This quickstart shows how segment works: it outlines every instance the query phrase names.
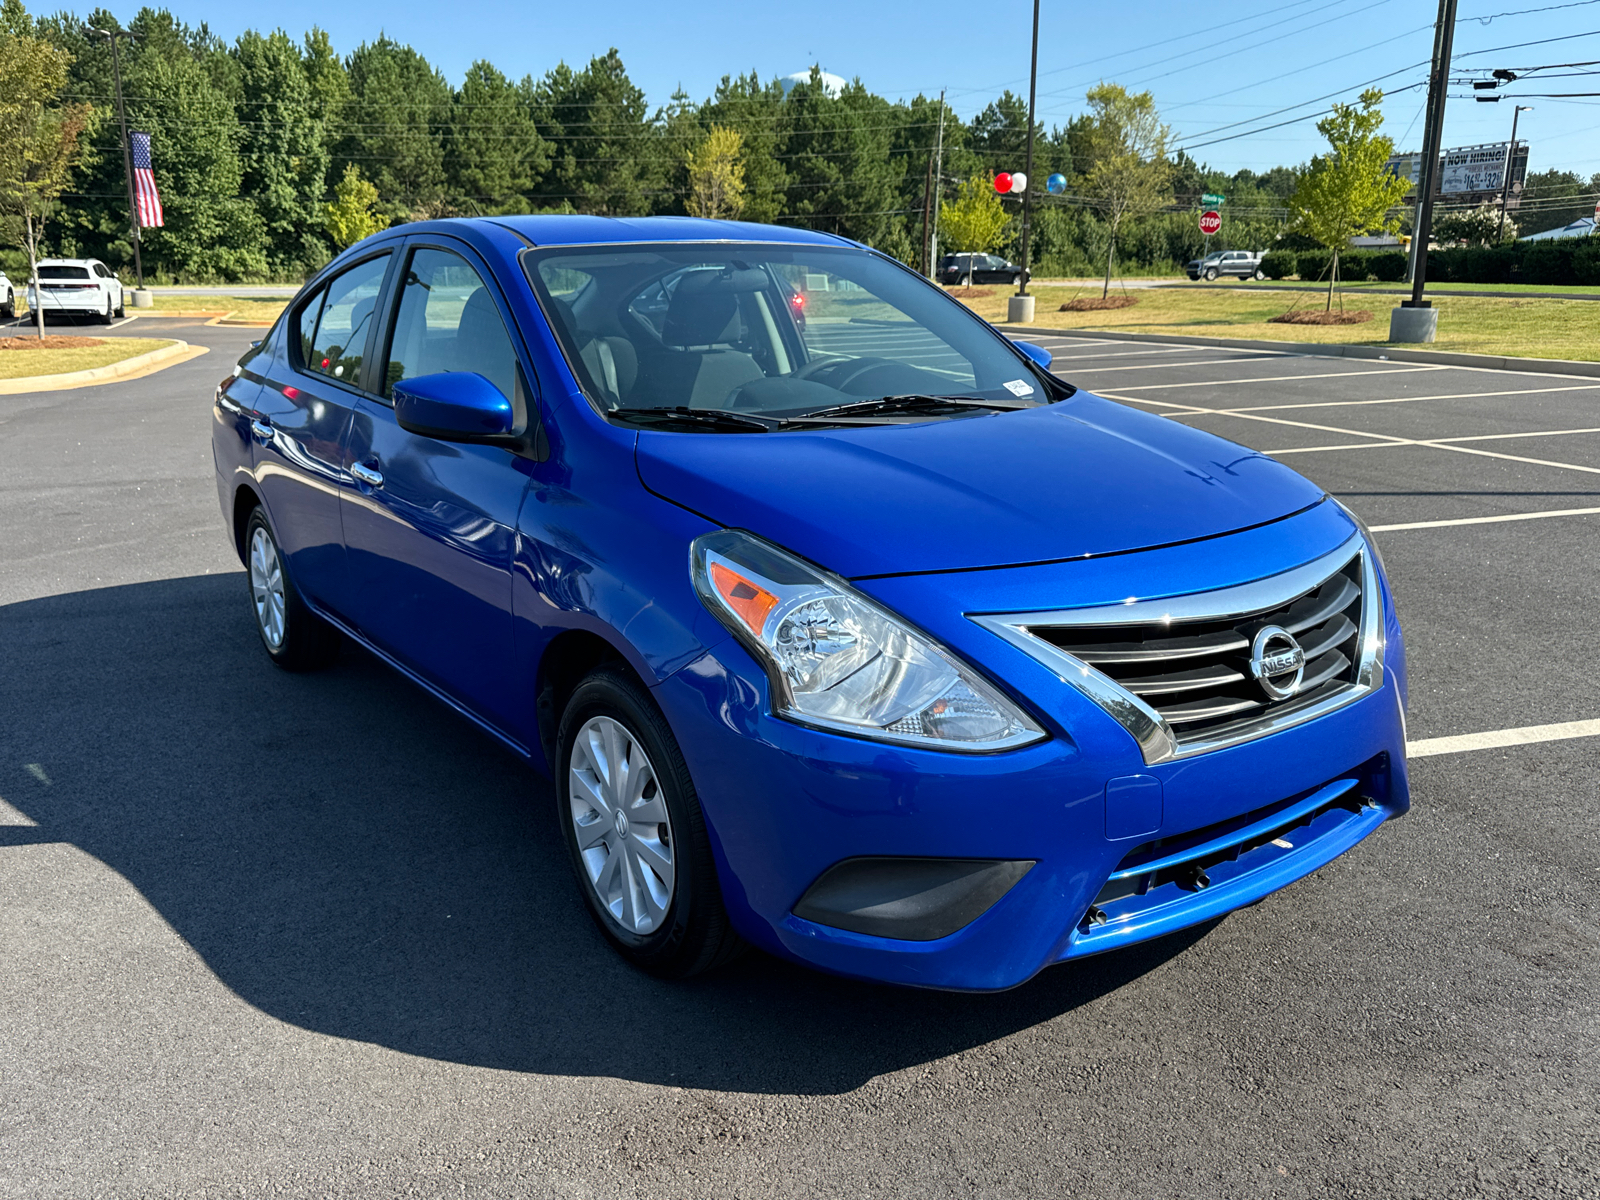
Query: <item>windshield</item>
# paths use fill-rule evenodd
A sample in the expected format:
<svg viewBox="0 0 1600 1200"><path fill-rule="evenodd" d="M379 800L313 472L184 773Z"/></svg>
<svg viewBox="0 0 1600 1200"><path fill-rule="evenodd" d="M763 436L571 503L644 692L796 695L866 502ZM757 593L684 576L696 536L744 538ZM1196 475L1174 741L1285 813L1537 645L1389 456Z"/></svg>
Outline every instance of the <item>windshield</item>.
<svg viewBox="0 0 1600 1200"><path fill-rule="evenodd" d="M773 419L796 418L892 397L897 402L947 397L1004 409L1052 402L1070 391L1037 371L982 322L923 279L875 255L848 248L728 243L555 249L528 251L525 267L579 381L600 409L627 417L679 410L702 417L698 426L739 431L738 422L706 420L720 413L744 415L746 428ZM934 406L943 415L961 415L956 405Z"/></svg>
<svg viewBox="0 0 1600 1200"><path fill-rule="evenodd" d="M88 268L73 266L39 266L38 271L38 277L43 280L64 280L73 279L80 280L90 278Z"/></svg>

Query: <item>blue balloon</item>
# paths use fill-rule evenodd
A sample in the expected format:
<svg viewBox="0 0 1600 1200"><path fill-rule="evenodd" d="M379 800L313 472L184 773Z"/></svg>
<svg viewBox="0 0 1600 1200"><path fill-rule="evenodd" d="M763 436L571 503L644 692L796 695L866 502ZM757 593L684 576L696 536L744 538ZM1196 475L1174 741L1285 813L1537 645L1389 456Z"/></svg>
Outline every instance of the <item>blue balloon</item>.
<svg viewBox="0 0 1600 1200"><path fill-rule="evenodd" d="M1048 177L1046 185L1049 192L1053 194L1062 194L1066 191L1067 185L1067 179L1063 174L1057 173L1053 173Z"/></svg>

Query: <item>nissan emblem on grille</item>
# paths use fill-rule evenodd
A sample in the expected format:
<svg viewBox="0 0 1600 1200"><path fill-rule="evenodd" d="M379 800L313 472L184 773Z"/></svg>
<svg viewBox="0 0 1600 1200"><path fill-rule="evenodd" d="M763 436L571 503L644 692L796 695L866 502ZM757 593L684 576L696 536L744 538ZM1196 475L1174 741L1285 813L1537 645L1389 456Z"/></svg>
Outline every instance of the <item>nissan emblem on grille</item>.
<svg viewBox="0 0 1600 1200"><path fill-rule="evenodd" d="M1256 633L1251 646L1250 668L1252 675L1272 700L1283 700L1293 696L1299 689L1303 677L1306 658L1300 643L1286 630L1278 626L1267 626Z"/></svg>

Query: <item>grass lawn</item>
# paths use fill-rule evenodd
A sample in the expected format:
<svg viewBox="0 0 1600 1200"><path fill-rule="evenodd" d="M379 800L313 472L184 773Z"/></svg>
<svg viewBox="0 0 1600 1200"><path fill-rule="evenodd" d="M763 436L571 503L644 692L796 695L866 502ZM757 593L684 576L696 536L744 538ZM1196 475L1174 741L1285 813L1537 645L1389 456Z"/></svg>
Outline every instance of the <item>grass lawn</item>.
<svg viewBox="0 0 1600 1200"><path fill-rule="evenodd" d="M128 313L171 314L203 314L207 316L220 316L227 314L230 320L272 322L288 304L291 297L231 296L224 294L195 295L191 294L166 295L158 292L153 297L153 306L143 309L128 308Z"/></svg>
<svg viewBox="0 0 1600 1200"><path fill-rule="evenodd" d="M68 348L26 349L0 349L0 379L10 379L66 373L111 365L132 357L172 344L172 339L158 338L118 338L104 339L72 339L98 343ZM66 338L55 338L57 344Z"/></svg>
<svg viewBox="0 0 1600 1200"><path fill-rule="evenodd" d="M1430 280L1426 285L1426 292L1430 295L1436 292L1466 292L1483 291L1536 294L1546 293L1600 296L1600 289L1592 286L1507 283L1436 283ZM1294 280L1271 281L1239 281L1246 288L1291 288L1299 290L1326 291L1326 283L1302 282ZM1353 288L1395 289L1409 295L1410 289L1406 284L1370 281L1347 285Z"/></svg>
<svg viewBox="0 0 1600 1200"><path fill-rule="evenodd" d="M1368 323L1344 326L1271 325L1267 319L1287 310L1298 301L1300 307L1321 306L1317 298L1243 287L1233 290L1165 288L1131 291L1139 303L1128 309L1093 312L1058 312L1061 303L1078 296L1098 295L1098 290L1043 286L1031 290L1037 295L1035 326L1041 329L1098 329L1145 333L1345 344L1387 344L1389 313L1403 297L1380 295L1345 296L1346 311L1369 310L1374 318ZM1472 353L1600 361L1600 303L1557 299L1474 298L1445 296L1434 299L1440 314L1437 341L1426 348ZM990 321L1004 322L1010 288L997 287L987 296L964 301Z"/></svg>

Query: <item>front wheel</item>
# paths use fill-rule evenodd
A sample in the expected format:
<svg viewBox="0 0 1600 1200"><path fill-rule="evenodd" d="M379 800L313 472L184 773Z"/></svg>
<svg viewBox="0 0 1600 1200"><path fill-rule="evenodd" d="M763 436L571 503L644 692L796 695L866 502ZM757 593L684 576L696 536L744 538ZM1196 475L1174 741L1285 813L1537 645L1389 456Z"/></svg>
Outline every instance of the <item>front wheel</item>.
<svg viewBox="0 0 1600 1200"><path fill-rule="evenodd" d="M245 554L251 597L251 609L263 647L276 665L292 671L315 670L330 664L337 656L340 646L340 634L308 608L293 582L264 511L258 507L250 514L245 533Z"/></svg>
<svg viewBox="0 0 1600 1200"><path fill-rule="evenodd" d="M604 666L580 683L567 705L558 730L556 771L558 812L581 894L599 929L624 958L654 975L682 979L716 967L737 955L744 945L729 923L722 901L703 816L686 764L667 723L645 690L625 670Z"/></svg>
<svg viewBox="0 0 1600 1200"><path fill-rule="evenodd" d="M1204 273L1204 277L1206 281L1211 282L1215 281L1219 274L1215 268L1208 268Z"/></svg>
<svg viewBox="0 0 1600 1200"><path fill-rule="evenodd" d="M16 307L14 291L8 289L4 303L0 305L0 317L8 319L15 319L16 315Z"/></svg>
<svg viewBox="0 0 1600 1200"><path fill-rule="evenodd" d="M116 319L121 319L125 317L125 293L119 293L116 306L114 311Z"/></svg>
<svg viewBox="0 0 1600 1200"><path fill-rule="evenodd" d="M102 314L98 314L98 319L100 323L107 325L111 324L114 318L113 316L114 308L111 296L108 294L106 298L106 303L105 310Z"/></svg>

